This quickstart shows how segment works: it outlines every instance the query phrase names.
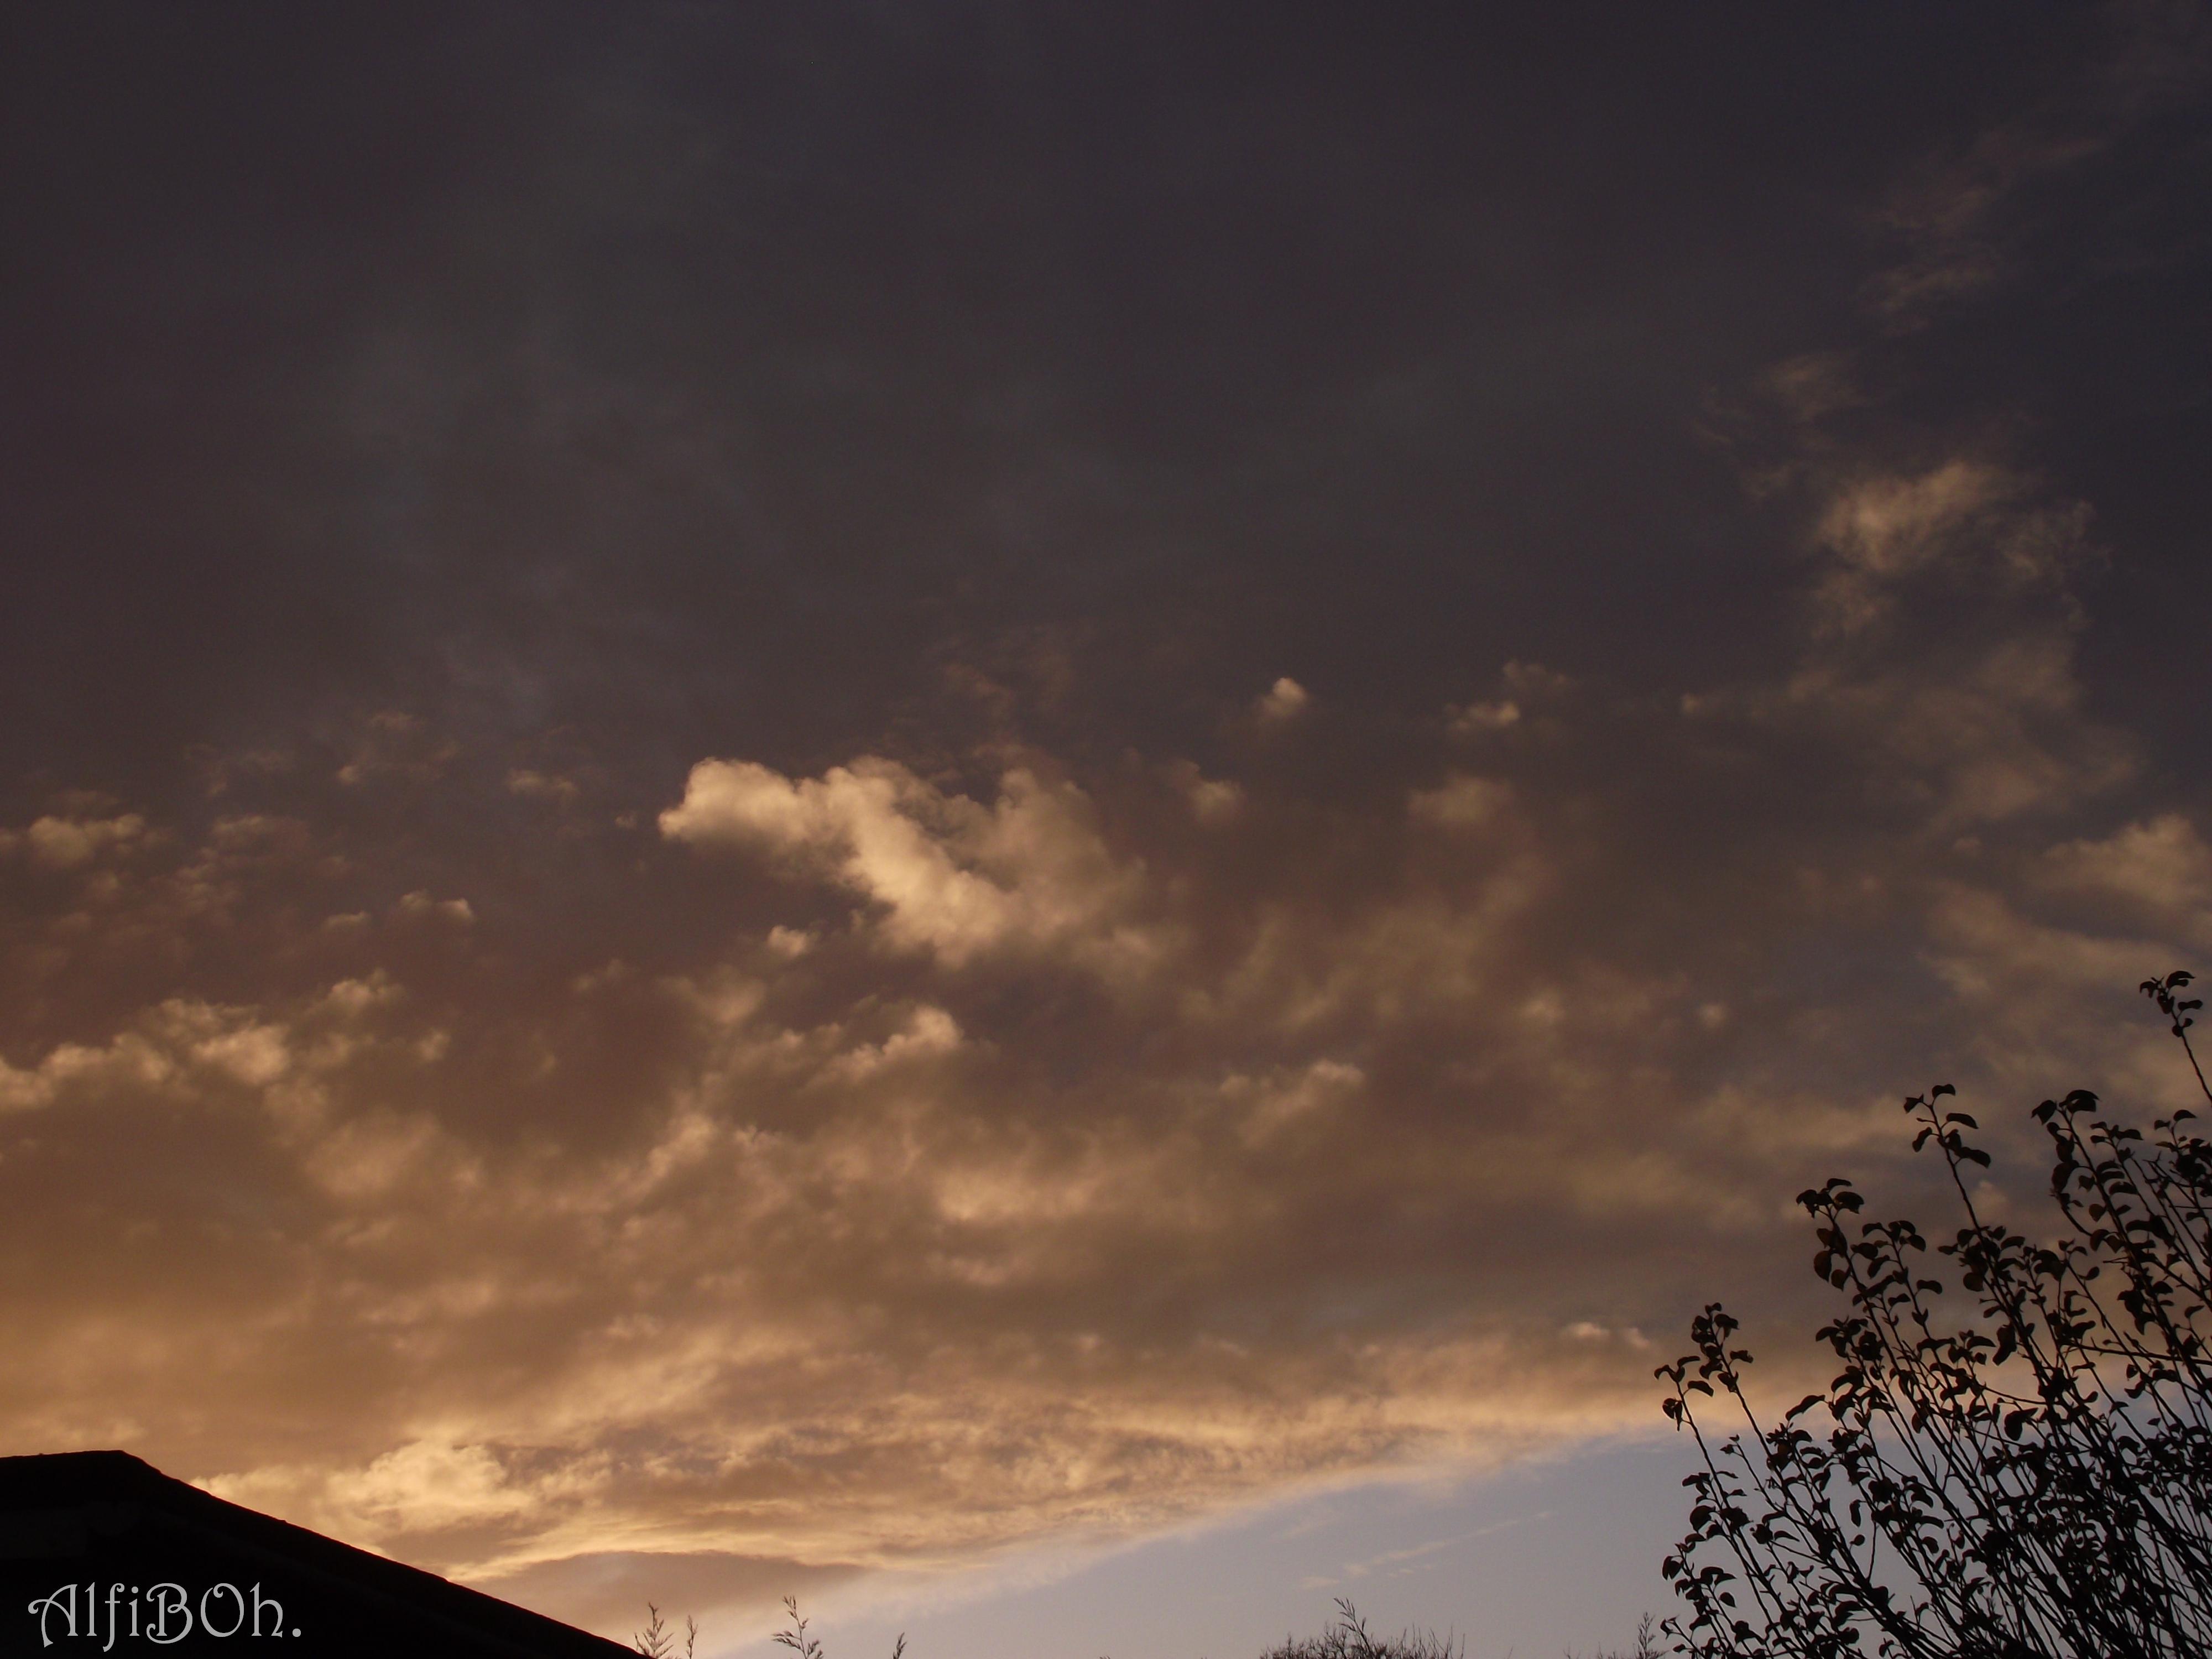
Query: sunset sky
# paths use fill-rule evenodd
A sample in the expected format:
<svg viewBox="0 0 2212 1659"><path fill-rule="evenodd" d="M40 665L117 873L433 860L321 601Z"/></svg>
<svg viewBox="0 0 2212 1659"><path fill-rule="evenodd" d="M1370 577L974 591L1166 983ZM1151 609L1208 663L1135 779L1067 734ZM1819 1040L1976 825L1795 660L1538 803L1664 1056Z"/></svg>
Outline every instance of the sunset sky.
<svg viewBox="0 0 2212 1659"><path fill-rule="evenodd" d="M1629 1643L1686 1506L1652 1376L1705 1301L1727 1298L1786 1405L1825 1310L1796 1192L1844 1172L1907 1208L1929 1197L1897 1102L1952 1080L1999 1151L1991 1202L2038 1189L2034 1102L2081 1085L2145 1120L2194 1085L2136 982L2211 961L2212 28L2202 7L1127 5L946 1L11 5L0 25L0 1453L118 1446L228 1497L625 1638L651 1601L702 1618L702 1653L756 1655L795 1592L839 1659L874 1659L904 1627L914 1659L1240 1659L1355 1595L1377 1626L1455 1622L1476 1659Z"/></svg>

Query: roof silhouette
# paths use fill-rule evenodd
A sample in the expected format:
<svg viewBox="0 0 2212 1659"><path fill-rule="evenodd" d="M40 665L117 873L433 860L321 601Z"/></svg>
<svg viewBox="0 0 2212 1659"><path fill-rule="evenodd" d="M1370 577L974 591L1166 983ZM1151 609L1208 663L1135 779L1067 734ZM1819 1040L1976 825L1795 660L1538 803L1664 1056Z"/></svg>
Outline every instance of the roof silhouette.
<svg viewBox="0 0 2212 1659"><path fill-rule="evenodd" d="M236 1641L257 1635L301 1656L453 1655L457 1659L606 1659L634 1650L419 1570L213 1496L121 1451L88 1451L0 1460L0 1654L80 1650L124 1653L237 1652Z"/></svg>

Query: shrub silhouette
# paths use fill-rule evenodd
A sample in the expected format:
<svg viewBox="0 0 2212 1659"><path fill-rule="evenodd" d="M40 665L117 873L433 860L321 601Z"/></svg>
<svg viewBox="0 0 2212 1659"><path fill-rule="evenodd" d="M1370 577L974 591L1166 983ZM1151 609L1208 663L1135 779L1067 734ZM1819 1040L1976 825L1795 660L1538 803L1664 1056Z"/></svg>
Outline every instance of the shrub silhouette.
<svg viewBox="0 0 2212 1659"><path fill-rule="evenodd" d="M1907 1659L2156 1659L2212 1651L2212 1368L2204 1341L2212 1297L2212 1145L2187 1128L2189 1111L2155 1122L2150 1138L2100 1115L2097 1097L2081 1090L2034 1109L2055 1152L2050 1194L2058 1215L2045 1243L1984 1218L1966 1175L1990 1158L1966 1138L1978 1125L1939 1103L1955 1091L1943 1085L1904 1103L1943 1162L1966 1223L1936 1254L1950 1258L1963 1297L1948 1302L1911 1221L1856 1222L1864 1200L1841 1178L1800 1195L1819 1238L1814 1268L1850 1305L1817 1334L1843 1366L1832 1382L1764 1429L1742 1391L1748 1352L1729 1346L1739 1324L1716 1303L1692 1322L1693 1352L1656 1373L1673 1385L1666 1413L1695 1437L1702 1460L1687 1536L1663 1568L1689 1612L1666 1623L1680 1651L1702 1659L1880 1655ZM2141 987L2168 1019L2210 1102L2190 1039L2191 975L2177 971ZM1743 1428L1715 1440L1692 1407L1700 1396L1742 1419Z"/></svg>

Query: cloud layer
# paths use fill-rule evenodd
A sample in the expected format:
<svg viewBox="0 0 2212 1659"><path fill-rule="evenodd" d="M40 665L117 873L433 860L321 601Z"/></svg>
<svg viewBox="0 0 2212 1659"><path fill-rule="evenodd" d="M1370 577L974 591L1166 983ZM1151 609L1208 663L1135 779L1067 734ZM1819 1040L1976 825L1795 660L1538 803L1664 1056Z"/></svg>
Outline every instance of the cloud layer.
<svg viewBox="0 0 2212 1659"><path fill-rule="evenodd" d="M2183 811L2130 817L2131 746L2083 712L2062 566L2082 513L1962 459L1898 478L1856 471L1814 503L1802 651L1776 679L1634 694L1515 664L1489 700L1433 711L1425 753L1389 794L1348 805L1267 775L1279 731L1250 729L1251 778L1208 779L1172 756L1099 771L1002 740L938 780L878 754L795 777L750 759L702 758L656 816L606 811L584 834L619 846L572 972L535 961L509 870L449 860L439 885L390 892L389 853L219 795L202 825L160 824L88 799L10 832L12 1005L77 1036L22 1044L0 1071L11 1291L23 1334L0 1370L0 1403L20 1440L134 1443L246 1501L451 1569L495 1577L574 1558L726 1556L823 1568L938 1563L1050 1532L1121 1533L1297 1481L1413 1459L1474 1459L1642 1421L1655 1350L1697 1296L1724 1290L1784 1307L1794 1285L1748 1266L1790 1246L1789 1193L1832 1170L1893 1163L1893 1096L1936 1067L2007 1104L2086 1079L2172 1105L2182 1079L2152 1024L2114 1019L2116 992L2212 941L2212 850ZM1907 625L1925 583L1994 568L1982 638L1931 657ZM71 997L115 957L166 964L167 995ZM656 921L668 902L718 921L690 944ZM559 813L515 831L520 848L572 834ZM408 787L343 764L337 789Z"/></svg>

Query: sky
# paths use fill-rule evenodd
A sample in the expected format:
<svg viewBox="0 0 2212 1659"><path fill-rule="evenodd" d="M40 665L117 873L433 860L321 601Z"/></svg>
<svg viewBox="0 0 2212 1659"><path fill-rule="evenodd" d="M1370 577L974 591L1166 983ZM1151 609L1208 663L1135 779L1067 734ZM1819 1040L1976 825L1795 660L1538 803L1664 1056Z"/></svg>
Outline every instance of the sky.
<svg viewBox="0 0 2212 1659"><path fill-rule="evenodd" d="M2146 1120L2195 1086L2136 981L2212 956L2204 563L2212 383L2212 27L2200 6L1109 6L969 1L85 4L0 15L0 1449L121 1447L223 1495L625 1638L650 1601L702 1619L702 1653L758 1655L791 1593L842 1659L909 1637L914 1659L1254 1655L1352 1593L1376 1626L1454 1626L1476 1656L1627 1645L1686 1506L1653 1376L1708 1300L1735 1307L1777 1396L1812 1374L1823 1301L1796 1193L1843 1173L1909 1212L1934 1199L1897 1103L1953 1081L1998 1155L1986 1200L2025 1216L2041 1176L2029 1106L2078 1085Z"/></svg>

